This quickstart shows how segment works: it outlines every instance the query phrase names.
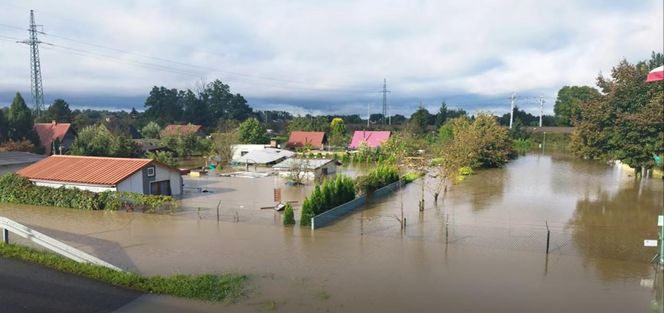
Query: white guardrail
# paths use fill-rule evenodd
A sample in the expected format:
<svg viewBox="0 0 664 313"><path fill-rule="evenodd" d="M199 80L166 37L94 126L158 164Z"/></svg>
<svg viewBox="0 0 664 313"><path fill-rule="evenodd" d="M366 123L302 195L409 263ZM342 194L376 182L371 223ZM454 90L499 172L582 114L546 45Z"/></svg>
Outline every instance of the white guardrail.
<svg viewBox="0 0 664 313"><path fill-rule="evenodd" d="M123 271L122 269L91 255L77 249L55 239L14 221L4 217L0 217L0 226L3 230L3 241L8 244L8 231L29 240L36 244L48 249L56 253L80 263L90 263L112 269L118 271Z"/></svg>

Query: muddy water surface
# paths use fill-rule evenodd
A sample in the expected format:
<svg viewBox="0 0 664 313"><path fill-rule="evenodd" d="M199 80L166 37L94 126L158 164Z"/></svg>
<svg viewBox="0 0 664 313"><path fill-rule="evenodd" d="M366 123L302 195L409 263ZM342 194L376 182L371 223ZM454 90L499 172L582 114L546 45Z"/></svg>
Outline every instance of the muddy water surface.
<svg viewBox="0 0 664 313"><path fill-rule="evenodd" d="M129 270L147 274L226 272L246 273L250 276L248 297L237 304L221 304L146 295L124 308L120 312L219 312L372 312L651 312L661 298L661 279L648 263L655 250L643 247L643 240L657 237L656 219L662 204L662 180L636 180L621 168L573 159L563 154L530 154L516 160L503 169L482 171L451 187L439 204L433 203L431 194L432 178L425 185L425 211L419 212L416 204L422 189L417 181L391 196L376 201L330 226L316 231L279 227L279 215L248 205L242 209L254 215L235 224L226 217L219 223L204 211L202 218L189 211L169 216L119 212L89 212L52 208L0 206L0 214L24 223ZM265 201L265 193L255 179L247 179L232 186L222 184L214 188L234 189L242 201ZM406 231L402 233L395 218L401 216L402 202L407 222ZM551 253L545 255L546 223L551 233Z"/></svg>

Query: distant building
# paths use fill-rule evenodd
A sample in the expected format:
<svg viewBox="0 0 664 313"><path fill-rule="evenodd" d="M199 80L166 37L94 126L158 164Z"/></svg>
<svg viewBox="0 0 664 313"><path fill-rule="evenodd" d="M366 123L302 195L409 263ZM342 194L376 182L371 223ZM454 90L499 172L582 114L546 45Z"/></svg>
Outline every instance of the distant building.
<svg viewBox="0 0 664 313"><path fill-rule="evenodd" d="M390 138L391 132L389 131L365 131L355 131L348 149L356 149L364 143L366 143L369 148L377 148Z"/></svg>
<svg viewBox="0 0 664 313"><path fill-rule="evenodd" d="M263 150L271 146L263 144L234 144L236 145L231 145L231 148L233 152L232 159L232 160L236 160L248 153L252 151L261 150Z"/></svg>
<svg viewBox="0 0 664 313"><path fill-rule="evenodd" d="M54 121L50 123L35 123L34 128L38 135L42 146L45 148L45 155L58 154L66 152L74 141L76 135L70 123L58 123ZM52 151L55 145L56 151Z"/></svg>
<svg viewBox="0 0 664 313"><path fill-rule="evenodd" d="M310 145L314 149L320 150L324 150L324 145L326 138L324 131L322 132L292 131L287 142L286 147L292 149L304 147Z"/></svg>
<svg viewBox="0 0 664 313"><path fill-rule="evenodd" d="M137 144L140 155L144 155L148 152L164 152L162 151L170 152L174 152L173 150L162 144L159 139L133 139L132 141Z"/></svg>
<svg viewBox="0 0 664 313"><path fill-rule="evenodd" d="M115 158L59 155L53 155L18 171L17 174L27 178L36 185L57 188L61 187L74 188L96 192L111 191L122 191L158 195L182 195L182 179L178 170L150 159Z"/></svg>
<svg viewBox="0 0 664 313"><path fill-rule="evenodd" d="M160 132L160 136L163 137L182 135L186 135L194 133L199 137L204 137L205 134L201 125L196 125L192 124L182 125L171 124L165 126L163 130Z"/></svg>
<svg viewBox="0 0 664 313"><path fill-rule="evenodd" d="M298 171L303 172L306 179L313 179L318 180L326 176L336 174L337 161L330 159L311 159L289 158L273 166L273 169L277 170L280 176L290 176L293 171Z"/></svg>
<svg viewBox="0 0 664 313"><path fill-rule="evenodd" d="M231 161L236 164L244 164L261 165L265 166L269 165L273 165L282 161L292 157L296 154L294 152L287 150L280 149L267 147L268 148L253 150L249 151L236 158Z"/></svg>
<svg viewBox="0 0 664 313"><path fill-rule="evenodd" d="M45 158L44 156L27 152L15 151L8 152L0 152L0 175L16 172L22 168L39 161Z"/></svg>

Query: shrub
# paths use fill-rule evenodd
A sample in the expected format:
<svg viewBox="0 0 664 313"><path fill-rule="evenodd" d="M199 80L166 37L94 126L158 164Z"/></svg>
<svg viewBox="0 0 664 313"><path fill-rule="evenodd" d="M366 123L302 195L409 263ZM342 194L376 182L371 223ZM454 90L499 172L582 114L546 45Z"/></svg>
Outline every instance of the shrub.
<svg viewBox="0 0 664 313"><path fill-rule="evenodd" d="M294 213L292 205L289 203L285 204L283 224L286 226L295 224Z"/></svg>
<svg viewBox="0 0 664 313"><path fill-rule="evenodd" d="M356 184L356 188L360 191L365 193L369 193L374 191L380 188L388 185L399 180L399 175L398 170L395 166L387 165L380 165L376 167L365 176L361 176L357 178Z"/></svg>
<svg viewBox="0 0 664 313"><path fill-rule="evenodd" d="M410 183L423 176L421 172L409 172L402 176L402 180L406 183Z"/></svg>
<svg viewBox="0 0 664 313"><path fill-rule="evenodd" d="M33 185L28 179L12 173L0 177L0 202L31 205L48 206L71 208L87 210L118 210L122 209L130 211L138 210L146 212L154 212L159 210L170 209L174 204L173 197L165 196L146 195L129 192L119 192L107 191L99 193L72 188L64 188L66 187L55 188Z"/></svg>
<svg viewBox="0 0 664 313"><path fill-rule="evenodd" d="M303 203L300 224L305 226L310 224L310 219L316 215L320 214L337 206L352 200L355 198L355 190L353 180L349 177L345 175L338 175L334 178L325 180L322 184L316 186L313 192L305 199Z"/></svg>

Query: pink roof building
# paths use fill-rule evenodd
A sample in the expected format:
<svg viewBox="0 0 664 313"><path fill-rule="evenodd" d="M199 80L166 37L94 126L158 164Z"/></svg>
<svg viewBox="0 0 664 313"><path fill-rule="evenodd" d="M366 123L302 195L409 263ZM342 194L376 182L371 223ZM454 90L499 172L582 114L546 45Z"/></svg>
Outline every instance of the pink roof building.
<svg viewBox="0 0 664 313"><path fill-rule="evenodd" d="M386 141L390 138L391 132L389 131L355 131L352 138L351 142L349 146L350 149L357 149L364 141L369 148L376 148Z"/></svg>

